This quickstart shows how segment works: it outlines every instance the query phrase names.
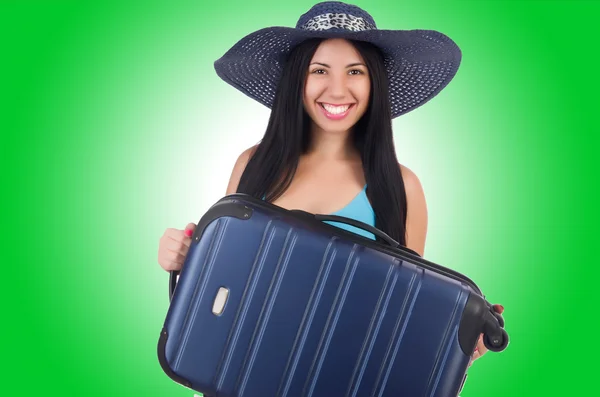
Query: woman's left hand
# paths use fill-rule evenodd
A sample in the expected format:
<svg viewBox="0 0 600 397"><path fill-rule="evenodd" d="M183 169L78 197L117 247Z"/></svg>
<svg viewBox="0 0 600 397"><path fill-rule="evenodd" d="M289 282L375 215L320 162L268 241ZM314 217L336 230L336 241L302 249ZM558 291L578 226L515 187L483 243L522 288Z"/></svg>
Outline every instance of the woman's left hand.
<svg viewBox="0 0 600 397"><path fill-rule="evenodd" d="M471 366L473 362L480 358L485 354L489 351L488 350L485 346L483 342L483 334L481 334L478 340L477 345L469 363L469 367ZM496 305L498 304L492 306L497 313L502 314L504 310L504 309L502 305Z"/></svg>

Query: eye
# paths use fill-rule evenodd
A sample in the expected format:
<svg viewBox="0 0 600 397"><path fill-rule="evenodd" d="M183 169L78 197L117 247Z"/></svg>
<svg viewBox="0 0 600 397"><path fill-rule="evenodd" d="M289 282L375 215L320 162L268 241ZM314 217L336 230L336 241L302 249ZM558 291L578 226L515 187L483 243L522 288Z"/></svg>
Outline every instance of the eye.
<svg viewBox="0 0 600 397"><path fill-rule="evenodd" d="M351 69L349 73L353 75L359 75L364 74L362 70L358 69Z"/></svg>
<svg viewBox="0 0 600 397"><path fill-rule="evenodd" d="M323 69L316 69L311 72L313 74L324 74L325 72L325 70Z"/></svg>

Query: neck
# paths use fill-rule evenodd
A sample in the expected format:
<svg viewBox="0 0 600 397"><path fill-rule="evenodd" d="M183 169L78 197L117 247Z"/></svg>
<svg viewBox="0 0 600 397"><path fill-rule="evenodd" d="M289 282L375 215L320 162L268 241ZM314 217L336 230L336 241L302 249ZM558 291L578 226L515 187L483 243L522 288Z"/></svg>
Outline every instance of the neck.
<svg viewBox="0 0 600 397"><path fill-rule="evenodd" d="M351 131L337 132L325 131L316 126L312 126L310 144L307 153L308 157L319 158L325 160L353 160L360 156L353 144Z"/></svg>

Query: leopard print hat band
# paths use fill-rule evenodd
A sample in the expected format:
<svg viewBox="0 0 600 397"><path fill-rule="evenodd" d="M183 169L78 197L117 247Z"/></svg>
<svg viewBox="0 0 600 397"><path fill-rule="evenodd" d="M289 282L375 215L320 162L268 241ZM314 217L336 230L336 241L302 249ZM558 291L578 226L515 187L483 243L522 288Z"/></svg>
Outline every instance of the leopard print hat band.
<svg viewBox="0 0 600 397"><path fill-rule="evenodd" d="M315 31L321 31L335 28L358 32L367 30L376 29L375 25L360 17L357 17L349 14L339 13L327 13L312 18L307 22L299 27L301 29Z"/></svg>
<svg viewBox="0 0 600 397"><path fill-rule="evenodd" d="M296 28L305 30L318 31L326 30L335 28L354 32L375 29L377 28L374 20L370 14L358 7L340 2L336 1L328 1L317 4L299 18L296 25Z"/></svg>
<svg viewBox="0 0 600 397"><path fill-rule="evenodd" d="M431 30L380 30L370 14L356 6L336 1L326 1L315 5L298 19L295 28L279 27L264 28L244 37L215 62L215 70L220 78L249 97L271 109L279 79L288 54L299 43L310 38L342 38L369 42L378 47L383 54L389 82L389 95L392 119L420 107L434 97L449 84L456 74L461 61L461 51L454 41L442 33Z"/></svg>

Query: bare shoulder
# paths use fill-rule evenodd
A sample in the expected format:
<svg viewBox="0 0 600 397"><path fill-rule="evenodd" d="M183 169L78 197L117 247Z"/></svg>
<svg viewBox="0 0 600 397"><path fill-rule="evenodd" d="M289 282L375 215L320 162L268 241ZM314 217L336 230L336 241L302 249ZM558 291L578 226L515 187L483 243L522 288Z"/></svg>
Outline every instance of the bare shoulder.
<svg viewBox="0 0 600 397"><path fill-rule="evenodd" d="M401 164L399 164L404 183L408 194L409 192L414 193L422 190L422 186L420 180L413 170Z"/></svg>
<svg viewBox="0 0 600 397"><path fill-rule="evenodd" d="M226 191L226 195L235 193L236 192L242 175L251 157L254 153L258 145L255 145L243 151L238 157L234 165L230 179Z"/></svg>
<svg viewBox="0 0 600 397"><path fill-rule="evenodd" d="M427 206L424 191L419 177L411 169L401 164L399 164L404 182L407 199L407 220L406 233L407 247L415 251L423 257L424 253L428 222L428 217Z"/></svg>

